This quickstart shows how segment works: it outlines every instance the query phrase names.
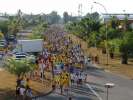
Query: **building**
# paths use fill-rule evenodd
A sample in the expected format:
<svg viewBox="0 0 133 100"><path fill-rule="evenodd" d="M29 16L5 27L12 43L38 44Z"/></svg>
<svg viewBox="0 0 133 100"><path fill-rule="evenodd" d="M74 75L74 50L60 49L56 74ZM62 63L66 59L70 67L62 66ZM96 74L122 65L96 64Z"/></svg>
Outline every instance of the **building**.
<svg viewBox="0 0 133 100"><path fill-rule="evenodd" d="M105 13L101 14L103 15L103 20L104 22L108 22L113 16L117 18L120 22L120 23L124 21L125 19L126 17L128 21L128 22L133 30L133 14L129 13L131 14L127 13L123 13L115 14L111 14L107 13L109 14ZM120 27L122 27L121 25Z"/></svg>

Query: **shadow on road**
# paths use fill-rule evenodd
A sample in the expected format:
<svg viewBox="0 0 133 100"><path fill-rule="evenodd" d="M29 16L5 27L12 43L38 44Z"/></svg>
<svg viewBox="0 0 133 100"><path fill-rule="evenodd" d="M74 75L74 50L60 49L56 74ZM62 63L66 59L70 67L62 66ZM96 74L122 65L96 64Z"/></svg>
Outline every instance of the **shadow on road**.
<svg viewBox="0 0 133 100"><path fill-rule="evenodd" d="M103 77L106 77L102 74L101 74L103 70L103 69L96 68L95 66L90 66L88 67L87 67L85 71L88 72L86 73L97 77L105 78Z"/></svg>
<svg viewBox="0 0 133 100"><path fill-rule="evenodd" d="M75 86L72 86L72 92L79 94L80 94L87 96L91 96L89 95L94 96L95 96L90 90L89 88L82 86L77 86L79 87Z"/></svg>

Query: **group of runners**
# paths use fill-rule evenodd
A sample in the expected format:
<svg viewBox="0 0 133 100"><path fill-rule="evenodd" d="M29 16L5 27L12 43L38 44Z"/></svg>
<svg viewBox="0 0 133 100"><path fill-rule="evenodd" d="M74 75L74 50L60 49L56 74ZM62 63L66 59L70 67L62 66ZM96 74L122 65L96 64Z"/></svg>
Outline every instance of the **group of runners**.
<svg viewBox="0 0 133 100"><path fill-rule="evenodd" d="M84 66L84 56L83 51L81 48L81 44L78 43L74 44L71 38L66 35L67 33L62 31L58 31L55 27L54 31L50 30L49 32L45 34L47 44L43 47L45 48L42 54L39 55L36 60L36 65L37 65L36 69L34 73L35 76L39 76L37 77L42 80L46 79L45 73L46 71L51 72L53 77L52 78L53 88L56 89L60 89L62 94L64 90L65 91L68 91L71 85L75 85L76 83L77 87L79 84L83 84L83 83L86 79L87 76L82 72L82 70Z"/></svg>
<svg viewBox="0 0 133 100"><path fill-rule="evenodd" d="M53 77L51 78L52 82L53 89L57 90L59 89L61 93L62 94L67 91L67 95L69 90L72 85L77 85L75 86L81 85L86 81L87 75L81 70L83 70L85 61L84 60L84 54L82 49L81 48L81 44L77 43L73 43L72 39L66 35L68 33L61 31L54 31L57 29L52 29L54 30L50 30L46 35L45 33L47 44L43 47L45 48L41 54L37 57L36 62L36 69L33 73L31 78L42 80L46 79L45 72L51 72ZM32 92L29 83L29 79L24 78L19 76L17 80L16 95L19 95L20 98L31 97L32 97Z"/></svg>
<svg viewBox="0 0 133 100"><path fill-rule="evenodd" d="M74 44L70 37L67 37L66 34L68 33L64 32L60 32L56 31L58 32L52 32L48 34L46 34L46 38L48 42L49 45L52 45L46 48L48 49L45 51L49 52L51 62L52 62L51 66L52 65L54 72L53 70L54 78L53 82L54 86L53 87L57 89L61 89L61 93L62 93L64 89L64 91L69 89L71 85L75 85L74 84L78 86L79 84L83 84L83 83L86 79L87 75L82 72L82 70L84 66L84 57L83 50L81 48L81 44L77 43L78 44ZM47 52L46 54L48 54ZM77 69L79 70L76 70Z"/></svg>

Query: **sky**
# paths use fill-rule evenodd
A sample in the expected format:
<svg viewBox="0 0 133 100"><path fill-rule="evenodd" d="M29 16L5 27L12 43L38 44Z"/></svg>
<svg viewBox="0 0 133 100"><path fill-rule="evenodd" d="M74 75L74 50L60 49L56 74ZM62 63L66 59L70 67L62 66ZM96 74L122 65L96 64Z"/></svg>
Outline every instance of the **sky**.
<svg viewBox="0 0 133 100"><path fill-rule="evenodd" d="M61 16L65 10L66 11L70 14L74 15L78 15L78 5L81 4L82 4L83 7L82 8L83 15L84 15L89 12L94 12L96 11L100 13L105 13L105 11L102 6L98 5L99 4L95 4L92 2L97 2L105 6L107 10L108 13L124 13L123 11L124 9L126 13L133 13L133 0L0 0L0 12L6 12L10 14L15 14L19 8L22 12L27 13L39 14L40 13L46 13L46 14L51 12L52 11L57 11ZM91 9L92 7L92 11Z"/></svg>

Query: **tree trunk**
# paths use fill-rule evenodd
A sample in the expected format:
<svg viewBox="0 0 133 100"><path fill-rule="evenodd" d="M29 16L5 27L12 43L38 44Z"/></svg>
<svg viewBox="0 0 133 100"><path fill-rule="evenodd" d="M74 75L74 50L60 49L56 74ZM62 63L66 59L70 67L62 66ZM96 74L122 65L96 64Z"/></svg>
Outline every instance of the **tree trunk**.
<svg viewBox="0 0 133 100"><path fill-rule="evenodd" d="M128 64L128 54L126 53L122 53L121 59L121 63L124 64Z"/></svg>
<svg viewBox="0 0 133 100"><path fill-rule="evenodd" d="M114 59L114 53L111 52L110 54L110 58L113 59Z"/></svg>
<svg viewBox="0 0 133 100"><path fill-rule="evenodd" d="M102 48L102 53L105 54L106 54L106 49L104 48Z"/></svg>

